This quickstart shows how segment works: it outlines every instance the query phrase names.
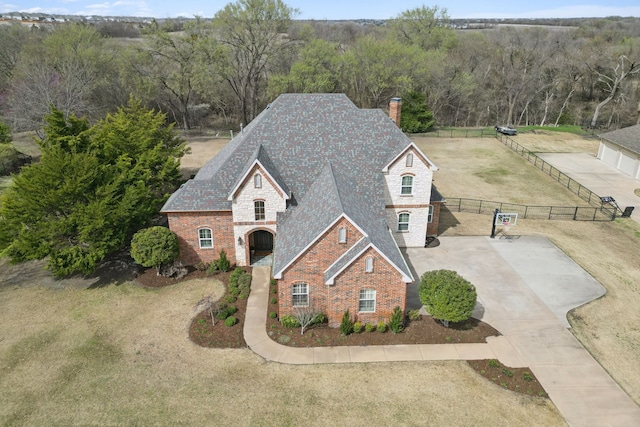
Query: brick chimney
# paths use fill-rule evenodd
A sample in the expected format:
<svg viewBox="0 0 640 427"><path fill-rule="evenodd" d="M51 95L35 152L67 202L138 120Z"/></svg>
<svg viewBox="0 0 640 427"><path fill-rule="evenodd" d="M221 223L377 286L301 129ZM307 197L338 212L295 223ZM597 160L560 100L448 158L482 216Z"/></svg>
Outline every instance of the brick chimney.
<svg viewBox="0 0 640 427"><path fill-rule="evenodd" d="M389 116L394 122L400 128L401 111L402 103L402 99L398 97L395 97L390 100L389 109Z"/></svg>

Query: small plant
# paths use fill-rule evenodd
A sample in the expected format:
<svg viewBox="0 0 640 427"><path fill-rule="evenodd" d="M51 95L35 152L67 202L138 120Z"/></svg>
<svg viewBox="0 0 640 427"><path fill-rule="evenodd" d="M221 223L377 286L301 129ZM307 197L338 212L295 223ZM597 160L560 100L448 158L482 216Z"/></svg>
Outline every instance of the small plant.
<svg viewBox="0 0 640 427"><path fill-rule="evenodd" d="M419 310L411 310L408 312L408 316L411 321L415 321L421 318L421 315Z"/></svg>
<svg viewBox="0 0 640 427"><path fill-rule="evenodd" d="M201 261L201 262L196 263L194 267L199 271L207 271L209 267L209 264Z"/></svg>
<svg viewBox="0 0 640 427"><path fill-rule="evenodd" d="M225 272L229 271L231 266L230 262L227 258L226 252L224 250L220 250L219 258L217 262L218 269L223 272Z"/></svg>
<svg viewBox="0 0 640 427"><path fill-rule="evenodd" d="M513 372L509 370L506 368L502 368L502 373L506 376L510 378L513 377Z"/></svg>
<svg viewBox="0 0 640 427"><path fill-rule="evenodd" d="M234 296L237 297L240 295L241 291L236 287L232 288L229 288L229 294Z"/></svg>
<svg viewBox="0 0 640 427"><path fill-rule="evenodd" d="M314 324L320 324L325 323L327 319L326 318L325 314L319 312L315 319Z"/></svg>
<svg viewBox="0 0 640 427"><path fill-rule="evenodd" d="M533 380L533 378L532 374L528 372L524 372L523 375L523 380L529 382Z"/></svg>
<svg viewBox="0 0 640 427"><path fill-rule="evenodd" d="M238 310L236 306L234 305L228 305L226 309L226 311L228 314L229 315L235 314Z"/></svg>
<svg viewBox="0 0 640 427"><path fill-rule="evenodd" d="M269 313L269 317L272 319L276 319L277 317L277 313L272 311L272 312Z"/></svg>
<svg viewBox="0 0 640 427"><path fill-rule="evenodd" d="M271 278L270 281L270 285L272 286L276 286L277 284L277 280L273 278Z"/></svg>
<svg viewBox="0 0 640 427"><path fill-rule="evenodd" d="M243 271L243 272L238 279L238 288L242 291L246 291L248 292L250 290L252 277L249 273Z"/></svg>
<svg viewBox="0 0 640 427"><path fill-rule="evenodd" d="M349 310L347 310L344 314L339 328L340 332L343 336L347 336L353 332L353 325L351 321Z"/></svg>
<svg viewBox="0 0 640 427"><path fill-rule="evenodd" d="M404 314L400 307L396 306L389 321L388 325L390 330L394 333L400 333L404 328Z"/></svg>
<svg viewBox="0 0 640 427"><path fill-rule="evenodd" d="M226 296L225 297L225 302L228 303L232 303L236 302L237 298L236 296L232 295L228 295Z"/></svg>
<svg viewBox="0 0 640 427"><path fill-rule="evenodd" d="M299 323L294 316L290 315L286 315L281 317L280 321L283 327L287 328L291 328L300 327Z"/></svg>
<svg viewBox="0 0 640 427"><path fill-rule="evenodd" d="M363 328L363 326L361 322L355 322L353 325L353 332L356 333L361 333Z"/></svg>
<svg viewBox="0 0 640 427"><path fill-rule="evenodd" d="M368 332L373 332L375 330L375 326L374 325L370 323L366 323L365 326L365 331Z"/></svg>
<svg viewBox="0 0 640 427"><path fill-rule="evenodd" d="M385 333L387 328L387 326L384 321L379 321L376 328L378 332L383 333Z"/></svg>
<svg viewBox="0 0 640 427"><path fill-rule="evenodd" d="M277 294L277 288L275 287L271 289L271 293L273 294Z"/></svg>
<svg viewBox="0 0 640 427"><path fill-rule="evenodd" d="M272 297L270 300L270 304L276 304L278 300L277 299L276 297Z"/></svg>
<svg viewBox="0 0 640 427"><path fill-rule="evenodd" d="M207 275L212 275L216 274L220 272L217 261L212 261L208 266L206 270Z"/></svg>
<svg viewBox="0 0 640 427"><path fill-rule="evenodd" d="M236 317L232 316L230 316L225 319L225 325L228 327L234 326L237 322L237 321Z"/></svg>
<svg viewBox="0 0 640 427"><path fill-rule="evenodd" d="M500 367L500 363L495 359L490 359L488 365L493 368L498 368Z"/></svg>

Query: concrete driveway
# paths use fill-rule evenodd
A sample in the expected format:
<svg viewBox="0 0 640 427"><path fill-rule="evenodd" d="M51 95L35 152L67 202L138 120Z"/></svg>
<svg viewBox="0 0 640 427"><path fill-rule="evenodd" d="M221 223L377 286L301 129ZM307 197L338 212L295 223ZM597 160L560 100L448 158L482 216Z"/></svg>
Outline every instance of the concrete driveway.
<svg viewBox="0 0 640 427"><path fill-rule="evenodd" d="M606 291L599 283L545 238L532 236L513 236L512 240L486 237L440 237L440 246L433 248L409 248L406 252L416 278L428 270L441 269L455 270L477 287L478 303L474 316L492 325L502 333L505 339L501 340L502 354L510 354L511 367L530 367L570 426L640 426L640 409L596 361L568 330L567 311L601 296ZM410 300L415 300L417 290L414 285L410 290Z"/></svg>
<svg viewBox="0 0 640 427"><path fill-rule="evenodd" d="M628 206L635 206L632 218L640 222L640 198L634 194L634 190L640 188L640 182L606 164L591 154L583 153L540 153L538 156L566 174L573 179L600 196L613 196L622 210Z"/></svg>

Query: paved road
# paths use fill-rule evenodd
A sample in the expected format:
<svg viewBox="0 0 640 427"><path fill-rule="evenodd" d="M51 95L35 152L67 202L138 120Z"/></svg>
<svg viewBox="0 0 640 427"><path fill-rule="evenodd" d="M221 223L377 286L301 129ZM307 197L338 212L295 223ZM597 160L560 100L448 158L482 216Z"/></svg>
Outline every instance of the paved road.
<svg viewBox="0 0 640 427"><path fill-rule="evenodd" d="M628 206L635 206L632 218L640 222L640 197L635 195L634 190L640 188L640 181L634 179L599 160L595 156L585 153L540 153L538 156L590 190L601 196L613 196L622 210Z"/></svg>

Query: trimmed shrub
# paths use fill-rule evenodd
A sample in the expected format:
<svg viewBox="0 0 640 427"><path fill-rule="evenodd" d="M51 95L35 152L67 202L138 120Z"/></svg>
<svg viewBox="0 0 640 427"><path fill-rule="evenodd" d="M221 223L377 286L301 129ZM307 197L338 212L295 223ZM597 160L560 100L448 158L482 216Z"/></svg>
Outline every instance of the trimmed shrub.
<svg viewBox="0 0 640 427"><path fill-rule="evenodd" d="M339 328L342 335L346 336L352 333L353 331L353 325L351 321L349 310L347 310L344 314Z"/></svg>
<svg viewBox="0 0 640 427"><path fill-rule="evenodd" d="M229 271L231 266L230 262L227 258L226 252L223 250L221 250L219 256L218 263L217 261L218 268L220 271L225 272Z"/></svg>
<svg viewBox="0 0 640 427"><path fill-rule="evenodd" d="M326 322L327 320L326 315L323 313L318 313L318 314L314 321L314 324L321 324Z"/></svg>
<svg viewBox="0 0 640 427"><path fill-rule="evenodd" d="M228 306L227 304L220 304L218 307L215 317L220 320L225 320L228 316L227 310Z"/></svg>
<svg viewBox="0 0 640 427"><path fill-rule="evenodd" d="M228 303L232 303L236 302L237 298L236 296L232 295L227 295L225 298L225 302Z"/></svg>
<svg viewBox="0 0 640 427"><path fill-rule="evenodd" d="M234 326L237 322L237 321L236 317L232 316L230 316L226 318L224 322L227 327L229 327Z"/></svg>
<svg viewBox="0 0 640 427"><path fill-rule="evenodd" d="M230 274L229 279L229 286L232 287L238 287L238 281L240 277L244 272L245 271L241 268L237 268Z"/></svg>
<svg viewBox="0 0 640 427"><path fill-rule="evenodd" d="M277 313L275 312L270 312L269 315L270 318L273 319L277 318Z"/></svg>
<svg viewBox="0 0 640 427"><path fill-rule="evenodd" d="M277 299L276 297L272 297L270 300L270 304L276 304L278 300Z"/></svg>
<svg viewBox="0 0 640 427"><path fill-rule="evenodd" d="M469 282L454 271L446 270L435 270L424 273L421 278L421 282L419 286L419 296L421 301L426 307L428 312L436 319L441 320L444 325L448 328L450 322L458 322L466 320L471 316L475 307L477 298L475 287Z"/></svg>
<svg viewBox="0 0 640 427"><path fill-rule="evenodd" d="M238 310L236 306L234 305L228 305L226 309L226 311L228 314L229 315L235 314Z"/></svg>
<svg viewBox="0 0 640 427"><path fill-rule="evenodd" d="M373 332L375 330L375 326L373 324L367 323L365 325L365 331L368 332Z"/></svg>
<svg viewBox="0 0 640 427"><path fill-rule="evenodd" d="M207 271L209 267L209 263L199 262L194 265L197 271Z"/></svg>
<svg viewBox="0 0 640 427"><path fill-rule="evenodd" d="M273 278L271 278L270 281L270 285L272 286L276 286L277 284L277 280Z"/></svg>
<svg viewBox="0 0 640 427"><path fill-rule="evenodd" d="M390 330L394 333L400 333L404 328L404 314L400 307L396 306L389 321L388 325Z"/></svg>
<svg viewBox="0 0 640 427"><path fill-rule="evenodd" d="M236 287L232 288L229 288L229 294L234 296L237 297L240 295L241 291Z"/></svg>
<svg viewBox="0 0 640 427"><path fill-rule="evenodd" d="M206 270L207 275L212 275L216 274L220 272L220 269L219 271L217 260L213 260L208 266Z"/></svg>
<svg viewBox="0 0 640 427"><path fill-rule="evenodd" d="M281 317L280 321L283 326L287 328L291 328L300 327L300 325L297 319L293 316L289 315L284 315L286 316Z"/></svg>
<svg viewBox="0 0 640 427"><path fill-rule="evenodd" d="M377 325L376 330L381 333L385 333L387 328L387 326L384 321L379 321Z"/></svg>
<svg viewBox="0 0 640 427"><path fill-rule="evenodd" d="M362 323L360 322L355 322L353 325L353 332L356 333L361 333L363 328Z"/></svg>
<svg viewBox="0 0 640 427"><path fill-rule="evenodd" d="M243 272L238 279L238 286L241 290L245 291L243 290L249 291L251 286L252 276L252 275L246 272Z"/></svg>
<svg viewBox="0 0 640 427"><path fill-rule="evenodd" d="M176 234L167 228L159 226L155 226L149 228L143 229L135 233L131 241L131 255L135 262L145 267L155 267L160 276L160 267L174 261L179 255L179 243Z"/></svg>

